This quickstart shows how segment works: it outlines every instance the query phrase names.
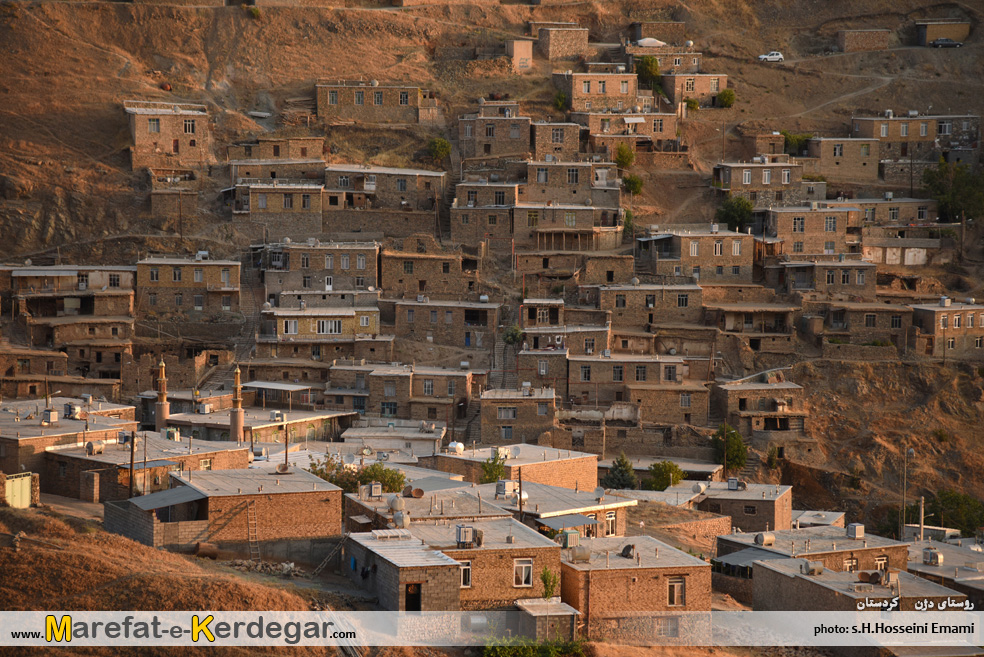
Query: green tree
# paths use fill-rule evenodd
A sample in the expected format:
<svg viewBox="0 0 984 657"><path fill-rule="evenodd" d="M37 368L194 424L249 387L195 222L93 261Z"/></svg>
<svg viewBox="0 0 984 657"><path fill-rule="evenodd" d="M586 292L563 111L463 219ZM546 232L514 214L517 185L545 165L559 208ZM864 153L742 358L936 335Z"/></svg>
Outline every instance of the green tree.
<svg viewBox="0 0 984 657"><path fill-rule="evenodd" d="M635 152L626 143L620 143L617 148L613 161L620 169L626 169L632 166L635 160Z"/></svg>
<svg viewBox="0 0 984 657"><path fill-rule="evenodd" d="M613 463L608 472L600 481L600 485L607 489L635 489L638 482L634 469L630 461L623 452Z"/></svg>
<svg viewBox="0 0 984 657"><path fill-rule="evenodd" d="M641 177L631 174L629 174L623 177L623 186L633 197L641 193L643 186L643 181Z"/></svg>
<svg viewBox="0 0 984 657"><path fill-rule="evenodd" d="M449 141L441 137L437 137L430 140L428 144L428 153L433 160L438 163L442 162L451 155L452 147Z"/></svg>
<svg viewBox="0 0 984 657"><path fill-rule="evenodd" d="M720 107L729 108L733 106L736 100L736 94L734 90L725 88L717 94L717 103Z"/></svg>
<svg viewBox="0 0 984 657"><path fill-rule="evenodd" d="M628 235L633 238L634 234L634 213L630 210L626 210L624 214L623 225L623 234Z"/></svg>
<svg viewBox="0 0 984 657"><path fill-rule="evenodd" d="M940 217L948 222L959 222L963 220L984 217L984 172L973 172L968 165L948 163L941 159L937 167L924 170L922 182L931 196L937 201Z"/></svg>
<svg viewBox="0 0 984 657"><path fill-rule="evenodd" d="M684 477L684 473L675 463L665 460L660 462L651 464L649 468L649 479L645 482L645 487L650 490L662 491L680 482Z"/></svg>
<svg viewBox="0 0 984 657"><path fill-rule="evenodd" d="M774 445L769 448L767 457L767 461L769 469L779 469L779 454L777 446Z"/></svg>
<svg viewBox="0 0 984 657"><path fill-rule="evenodd" d="M317 476L341 488L348 493L357 493L360 485L379 482L386 493L396 493L402 491L406 483L404 474L394 469L389 468L378 462L366 467L356 468L349 467L342 463L337 457L329 455L323 460L319 461L311 457L310 471Z"/></svg>
<svg viewBox="0 0 984 657"><path fill-rule="evenodd" d="M731 230L741 231L745 226L751 222L753 213L754 205L749 199L737 196L733 196L726 199L718 209L716 213L716 218L719 223L726 223Z"/></svg>
<svg viewBox="0 0 984 657"><path fill-rule="evenodd" d="M497 451L481 464L482 472L479 483L483 484L494 483L505 478L505 466L506 458Z"/></svg>
<svg viewBox="0 0 984 657"><path fill-rule="evenodd" d="M741 470L746 465L748 451L739 432L734 428L726 424L722 424L712 437L712 445L715 450L718 463L725 464L728 471Z"/></svg>
<svg viewBox="0 0 984 657"><path fill-rule="evenodd" d="M639 82L648 87L652 88L659 83L660 75L660 69L658 59L653 56L643 56L638 61L636 65L636 72L638 76Z"/></svg>
<svg viewBox="0 0 984 657"><path fill-rule="evenodd" d="M555 573L548 569L545 565L540 574L540 579L544 586L543 598L546 599L553 597L559 582L559 576Z"/></svg>
<svg viewBox="0 0 984 657"><path fill-rule="evenodd" d="M689 111L699 111L700 107L699 100L694 98L685 98L685 105Z"/></svg>
<svg viewBox="0 0 984 657"><path fill-rule="evenodd" d="M564 111L567 107L567 96L562 92L558 91L555 95L553 101L554 107L559 111Z"/></svg>
<svg viewBox="0 0 984 657"><path fill-rule="evenodd" d="M503 335L504 344L513 345L519 344L523 340L524 334L522 330L519 326L515 324L506 329Z"/></svg>
<svg viewBox="0 0 984 657"><path fill-rule="evenodd" d="M943 489L927 502L927 512L939 519L940 526L958 528L964 537L972 537L979 529L984 528L984 503L968 494L960 493L950 489Z"/></svg>
<svg viewBox="0 0 984 657"><path fill-rule="evenodd" d="M784 129L779 131L785 138L785 152L792 155L800 155L802 151L805 147L808 140L813 137L811 133L792 133Z"/></svg>

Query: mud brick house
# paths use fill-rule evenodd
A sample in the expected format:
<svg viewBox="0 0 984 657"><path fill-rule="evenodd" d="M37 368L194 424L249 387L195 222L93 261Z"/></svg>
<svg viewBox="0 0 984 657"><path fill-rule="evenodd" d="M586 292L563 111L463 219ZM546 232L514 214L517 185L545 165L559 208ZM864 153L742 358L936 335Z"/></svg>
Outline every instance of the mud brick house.
<svg viewBox="0 0 984 657"><path fill-rule="evenodd" d="M754 251L754 237L749 234L732 231L713 223L709 227L699 226L651 226L646 235L635 238L635 256L640 269L651 271L659 276L670 277L692 276L696 282L725 283L750 283L752 279L752 270Z"/></svg>
<svg viewBox="0 0 984 657"><path fill-rule="evenodd" d="M350 208L369 209L388 209L412 211L434 211L444 192L446 172L417 169L410 169L351 164L327 164L323 173L327 199L325 206L326 211Z"/></svg>
<svg viewBox="0 0 984 657"><path fill-rule="evenodd" d="M211 129L208 111L205 105L132 100L124 102L124 110L128 116L132 144L130 150L132 169L185 167L202 168L213 161L211 150Z"/></svg>
<svg viewBox="0 0 984 657"><path fill-rule="evenodd" d="M804 391L802 386L787 380L783 370L770 370L732 381L718 382L712 387L711 396L713 414L722 419L755 445L777 444L778 449L784 450L784 442L805 437L805 430L809 415L804 402Z"/></svg>
<svg viewBox="0 0 984 657"><path fill-rule="evenodd" d="M531 161L527 163L527 183L519 189L520 203L538 204L551 202L558 205L569 204L573 205L588 204L611 209L612 214L616 214L621 201L620 181L617 176L617 167L613 162L601 161L600 157L591 161L569 162L558 161L556 157L545 161ZM525 222L531 227L538 223Z"/></svg>
<svg viewBox="0 0 984 657"><path fill-rule="evenodd" d="M358 415L353 412L322 410L272 410L264 408L251 407L244 409L244 440L248 440L250 445L261 442L283 443L286 435L290 443L300 443L308 441L336 441L345 429L349 427ZM167 426L179 428L181 434L191 436L194 441L229 441L232 434L231 425L231 408L207 412L171 414L166 421ZM309 401L310 397L299 395L295 398L299 405Z"/></svg>
<svg viewBox="0 0 984 657"><path fill-rule="evenodd" d="M879 141L874 138L825 138L815 137L807 141L807 156L795 160L804 166L804 174L820 175L831 181L840 181L856 183L864 182L873 183L879 180Z"/></svg>
<svg viewBox="0 0 984 657"><path fill-rule="evenodd" d="M588 43L590 31L586 28L572 27L542 27L538 30L537 49L547 60L558 60L577 59L586 55L591 51Z"/></svg>
<svg viewBox="0 0 984 657"><path fill-rule="evenodd" d="M81 376L69 375L68 356L64 351L5 345L0 345L0 395L5 399L35 398L44 393L46 383L57 387L63 394L77 397L83 394L93 394L97 397L111 398L116 399L120 393L121 381L117 379L94 379Z"/></svg>
<svg viewBox="0 0 984 657"><path fill-rule="evenodd" d="M506 55L511 59L513 66L513 70L520 73L528 71L533 68L533 51L534 41L527 39L514 39L506 41Z"/></svg>
<svg viewBox="0 0 984 657"><path fill-rule="evenodd" d="M258 546L262 558L264 551L276 551L280 541L312 541L341 535L341 489L304 470L292 469L287 474L253 469L232 469L170 473L172 488L127 500L104 502L105 529L150 546L184 550L201 541L244 552Z"/></svg>
<svg viewBox="0 0 984 657"><path fill-rule="evenodd" d="M862 221L864 225L906 225L916 223L932 223L938 220L937 202L932 199L927 199L896 197L890 192L886 192L882 198L863 198L830 200L826 202L828 207L848 207L857 208L862 214Z"/></svg>
<svg viewBox="0 0 984 657"><path fill-rule="evenodd" d="M490 499L496 505L511 512L518 520L550 536L565 529L577 531L581 537L623 536L626 530L628 509L638 504L637 500L609 495L599 495L597 490L578 490L540 483L527 482L524 478L522 489L523 493L522 509L518 498L519 482L514 480L503 480L497 483L478 486L474 491L482 493L483 499Z"/></svg>
<svg viewBox="0 0 984 657"><path fill-rule="evenodd" d="M628 109L621 113L601 112L571 112L571 119L587 130L591 142L596 150L603 150L610 154L614 153L619 142L610 138L615 137L625 137L629 145L635 150L679 150L676 114L664 112L636 112Z"/></svg>
<svg viewBox="0 0 984 657"><path fill-rule="evenodd" d="M792 340L795 329L794 317L801 309L800 304L775 302L750 302L733 303L723 302L705 302L704 307L705 323L709 326L715 326L727 336L737 338L754 351L777 353L792 353L795 346Z"/></svg>
<svg viewBox="0 0 984 657"><path fill-rule="evenodd" d="M475 349L490 348L494 345L502 305L497 303L442 300L433 300L425 296L415 299L393 300L395 322L393 330L396 337L414 340L424 340L430 343Z"/></svg>
<svg viewBox="0 0 984 657"><path fill-rule="evenodd" d="M469 486L461 486L461 482L442 480L420 497L392 494L372 496L369 486L363 486L357 494L346 494L344 498L345 527L347 532L356 532L393 527L396 514L402 512L402 519L414 523L456 523L495 518L511 518L510 512L491 501L488 495L480 493ZM404 507L396 510L394 505ZM394 502L394 498L399 498L399 502Z"/></svg>
<svg viewBox="0 0 984 657"><path fill-rule="evenodd" d="M502 389L483 390L481 397L481 441L486 444L501 443L535 443L540 435L553 426L556 407L555 392L552 388L535 388L528 386L518 390Z"/></svg>
<svg viewBox="0 0 984 657"><path fill-rule="evenodd" d="M564 325L564 300L553 298L526 298L520 306L519 319L521 328L555 327Z"/></svg>
<svg viewBox="0 0 984 657"><path fill-rule="evenodd" d="M622 110L638 107L643 111L651 111L654 105L652 91L638 89L638 77L632 73L575 73L553 72L552 79L554 86L567 96L570 111L575 112L602 111L607 109Z"/></svg>
<svg viewBox="0 0 984 657"><path fill-rule="evenodd" d="M593 304L600 310L611 313L611 324L613 328L629 328L646 330L649 326L662 323L679 324L699 324L702 316L702 290L698 285L690 284L679 285L633 284L621 284L579 287L579 297L583 304Z"/></svg>
<svg viewBox="0 0 984 657"><path fill-rule="evenodd" d="M0 402L0 470L7 473L30 472L43 473L45 469L45 451L50 447L65 445L78 446L90 441L116 440L120 431L134 431L138 428L133 414L135 408L102 402L55 397L47 405L45 398L30 400ZM66 417L63 411L69 406L71 411Z"/></svg>
<svg viewBox="0 0 984 657"><path fill-rule="evenodd" d="M732 478L725 482L697 482L685 480L665 490L669 494L680 492L682 498L690 500L689 505L700 510L732 517L732 526L744 532L772 531L780 533L791 528L792 502L792 487L770 484L755 484ZM721 541L730 536L718 538L718 555L727 554L721 550Z"/></svg>
<svg viewBox="0 0 984 657"><path fill-rule="evenodd" d="M516 157L523 157L530 152L530 127L532 120L529 116L521 116L519 102L507 101L491 101L481 98L476 112L459 116L458 121L458 138L462 159L474 158L486 156L497 157L508 155Z"/></svg>
<svg viewBox="0 0 984 657"><path fill-rule="evenodd" d="M875 601L900 611L918 611L917 605L929 600L935 607L945 600L952 607L962 609L967 596L952 589L905 572L891 571L874 583L861 572L841 572L831 569L814 567L810 558L791 558L754 561L752 585L753 595L752 606L757 611L811 610L857 612L859 607ZM880 618L881 605L870 611L873 617Z"/></svg>
<svg viewBox="0 0 984 657"><path fill-rule="evenodd" d="M622 42L622 53L629 66L629 70L634 70L637 65L639 58L648 56L656 58L660 71L665 74L685 74L700 73L703 55L691 45L682 44L676 45L667 44L657 39L644 37L633 42Z"/></svg>
<svg viewBox="0 0 984 657"><path fill-rule="evenodd" d="M663 354L639 354L600 349L590 354L569 354L568 359L569 366L568 395L581 404L608 404L615 401L634 401L631 391L635 386L641 390L643 385L680 384L690 378L689 366L682 356Z"/></svg>
<svg viewBox="0 0 984 657"><path fill-rule="evenodd" d="M240 262L231 260L212 260L204 250L194 257L166 256L152 256L137 262L136 288L136 309L141 316L168 317L175 319L185 318L193 320L239 312L240 276Z"/></svg>
<svg viewBox="0 0 984 657"><path fill-rule="evenodd" d="M630 382L625 385L626 390L625 397L639 409L639 418L641 422L649 424L680 424L706 426L709 421L709 391L705 385L696 381L684 381L676 383L652 383Z"/></svg>
<svg viewBox="0 0 984 657"><path fill-rule="evenodd" d="M909 348L913 348L917 354L946 359L984 360L984 305L975 303L969 298L966 303L955 302L947 297L942 297L937 304L926 304L912 305L912 324L920 329L917 334L908 336Z"/></svg>
<svg viewBox="0 0 984 657"><path fill-rule="evenodd" d="M860 209L849 206L832 206L819 202L813 202L807 206L795 206L774 208L767 211L763 232L764 237L772 239L772 248L795 257L805 254L835 254L860 253L860 231L849 231L849 227L860 226Z"/></svg>
<svg viewBox="0 0 984 657"><path fill-rule="evenodd" d="M458 562L461 568L460 601L461 609L511 609L518 601L544 598L544 587L540 575L545 568L560 577L561 548L558 543L512 518L479 519L471 522L441 524L413 523L409 529L411 534L433 550L441 552Z"/></svg>
<svg viewBox="0 0 984 657"><path fill-rule="evenodd" d="M322 122L329 124L336 122L428 124L435 124L441 119L441 113L435 93L417 87L395 84L380 84L375 81L351 80L325 80L316 83L316 97L317 113Z"/></svg>
<svg viewBox="0 0 984 657"><path fill-rule="evenodd" d="M740 197L748 199L753 203L755 210L760 212L773 206L800 205L807 197L804 187L802 165L790 159L787 154L765 155L760 154L748 162L724 162L714 166L711 186L727 197Z"/></svg>
<svg viewBox="0 0 984 657"><path fill-rule="evenodd" d="M805 303L803 321L807 334L821 335L829 341L854 344L894 344L901 352L906 350L907 336L911 336L913 310L909 307L895 304L858 301L826 301L817 303ZM817 320L817 314L822 320L822 328L817 331L810 323Z"/></svg>
<svg viewBox="0 0 984 657"><path fill-rule="evenodd" d="M781 294L790 294L799 293L809 296L818 297L849 296L858 300L874 301L876 294L876 264L861 260L861 254L826 255L802 256L810 259L781 261L774 264L764 264L763 269L766 284Z"/></svg>
<svg viewBox="0 0 984 657"><path fill-rule="evenodd" d="M505 461L504 477L519 480L521 470L524 482L540 483L580 490L593 490L597 485L597 455L576 451L555 449L529 444L520 444L501 448ZM463 475L465 481L476 482L480 481L483 463L499 452L499 447L477 449L474 445L461 454L453 453L438 454L431 459L421 459L421 464L442 471Z"/></svg>
<svg viewBox="0 0 984 657"><path fill-rule="evenodd" d="M230 161L271 160L306 160L323 156L325 152L323 137L277 137L259 136L255 140L232 144L227 147L227 156Z"/></svg>
<svg viewBox="0 0 984 657"><path fill-rule="evenodd" d="M620 538L613 537L581 539L577 547L562 552L561 600L581 612L587 636L594 640L604 639L618 642L620 638L636 641L647 638L661 642L676 639L684 641L689 637L708 630L709 617L685 612L708 611L711 607L711 564L646 535Z"/></svg>
<svg viewBox="0 0 984 657"><path fill-rule="evenodd" d="M260 313L260 328L257 338L257 356L261 358L288 358L294 355L315 360L349 357L353 355L355 342L361 338L370 339L380 333L379 309L374 306L340 307L308 307L296 308L264 308Z"/></svg>
<svg viewBox="0 0 984 657"><path fill-rule="evenodd" d="M892 39L892 31L887 29L854 29L850 30L838 30L837 35L837 47L842 52L854 52L887 50Z"/></svg>
<svg viewBox="0 0 984 657"><path fill-rule="evenodd" d="M785 137L779 132L757 132L753 130L744 130L739 125L737 129L741 137L740 157L744 160L751 160L761 154L772 155L783 154L785 150Z"/></svg>
<svg viewBox="0 0 984 657"><path fill-rule="evenodd" d="M415 298L419 295L426 295L429 299L460 300L478 294L481 277L480 264L484 249L479 244L475 255L462 249L447 252L431 235L415 235L401 240L393 247L384 248L381 254L381 285L389 298Z"/></svg>
<svg viewBox="0 0 984 657"><path fill-rule="evenodd" d="M675 72L671 74L662 74L661 79L661 86L670 102L676 105L692 99L697 101L702 106L717 107L717 95L728 86L728 76L724 74L685 72Z"/></svg>
<svg viewBox="0 0 984 657"><path fill-rule="evenodd" d="M235 186L235 195L234 214L246 214L250 221L259 222L274 227L275 235L279 237L292 237L300 238L313 233L321 234L324 197L324 185L321 181L298 178L278 178L265 179L241 179Z"/></svg>
<svg viewBox="0 0 984 657"><path fill-rule="evenodd" d="M132 477L135 493L142 495L170 488L169 473L173 471L244 469L249 467L250 457L248 446L234 443L196 442L178 436L173 440L154 433L141 432L137 433L133 453L135 463L131 472L131 434L126 433L127 443L114 440L95 442L84 446L72 445L49 447L45 455L46 462L42 480L42 490L48 493L95 502L128 499L129 485Z"/></svg>
<svg viewBox="0 0 984 657"><path fill-rule="evenodd" d="M542 348L532 346L532 342L526 342L517 355L517 368L519 378L524 382L530 382L532 386L553 388L556 395L562 399L568 399L567 383L568 379L568 349L562 346L558 347L553 344L554 334L550 335L551 344L548 349L546 342L546 336L544 336Z"/></svg>
<svg viewBox="0 0 984 657"><path fill-rule="evenodd" d="M979 610L984 603L984 571L981 567L981 553L966 545L953 545L947 542L928 540L919 540L909 546L908 572L912 574L954 590L967 596L968 600Z"/></svg>
<svg viewBox="0 0 984 657"><path fill-rule="evenodd" d="M970 23L966 21L949 19L937 19L933 20L915 20L917 45L927 46L933 41L939 38L949 38L956 41L963 41L967 39L970 33Z"/></svg>
<svg viewBox="0 0 984 657"><path fill-rule="evenodd" d="M952 262L956 249L955 237L960 229L959 224L927 224L920 226L903 226L866 227L862 240L862 253L865 260L873 264L893 265L911 267L918 267L930 265L942 265Z"/></svg>
<svg viewBox="0 0 984 657"><path fill-rule="evenodd" d="M406 529L378 529L347 535L343 550L343 570L353 583L377 597L380 608L392 611L458 611L461 606L462 567L460 563L416 538Z"/></svg>
<svg viewBox="0 0 984 657"><path fill-rule="evenodd" d="M364 290L379 286L379 256L381 245L377 241L351 242L322 241L313 238L300 243L290 241L264 245L260 253L253 256L260 261L261 279L265 287L267 300L274 306L279 306L280 294L301 291L347 291ZM305 297L310 305L316 305L318 300ZM339 304L348 299L338 299Z"/></svg>
<svg viewBox="0 0 984 657"><path fill-rule="evenodd" d="M578 161L581 143L580 138L581 127L575 122L554 122L536 121L531 124L531 138L532 152L534 161L558 161L567 162Z"/></svg>
<svg viewBox="0 0 984 657"><path fill-rule="evenodd" d="M863 525L850 525L846 528L831 526L822 526L755 533L744 533L730 534L717 537L717 556L722 556L750 548L782 557L796 557L822 563L824 568L837 572L856 572L862 570L905 569L908 558L908 544L866 533Z"/></svg>

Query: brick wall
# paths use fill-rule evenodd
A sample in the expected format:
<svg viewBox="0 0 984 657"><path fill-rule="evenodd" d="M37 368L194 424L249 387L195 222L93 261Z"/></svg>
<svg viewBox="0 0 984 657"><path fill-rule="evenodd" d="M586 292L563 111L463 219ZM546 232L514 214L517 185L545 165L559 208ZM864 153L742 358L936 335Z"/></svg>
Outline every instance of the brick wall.
<svg viewBox="0 0 984 657"><path fill-rule="evenodd" d="M540 575L545 567L558 576L561 572L559 545L555 547L537 548L449 550L441 550L448 556L459 561L471 561L472 587L460 589L461 608L465 610L474 609L509 609L518 599L538 599L543 597L544 589ZM514 559L529 558L533 558L532 579L532 587L514 587Z"/></svg>
<svg viewBox="0 0 984 657"><path fill-rule="evenodd" d="M773 496L765 499L726 499L718 497L708 498L698 504L698 509L730 517L731 524L745 532L775 531L791 529L792 519L792 494L788 491L777 499ZM731 533L727 530L724 534Z"/></svg>
<svg viewBox="0 0 984 657"><path fill-rule="evenodd" d="M590 455L584 457L557 459L517 466L510 465L507 459L505 470L505 478L518 480L520 467L525 481L581 490L593 490L597 485L597 456ZM439 454L434 457L433 467L438 470L462 475L465 481L479 483L482 473L482 462ZM490 450L484 450L487 459Z"/></svg>
<svg viewBox="0 0 984 657"><path fill-rule="evenodd" d="M724 74L717 75L703 74L681 74L677 75L663 75L661 79L662 87L671 103L677 104L682 103L689 99L695 99L703 106L715 106L717 102L717 94L728 86L728 77Z"/></svg>
<svg viewBox="0 0 984 657"><path fill-rule="evenodd" d="M196 216L198 208L198 193L194 191L170 190L155 190L150 194L151 206L151 212L154 217L166 219L171 218L192 218Z"/></svg>
<svg viewBox="0 0 984 657"><path fill-rule="evenodd" d="M268 495L260 494L214 497L208 498L209 539L213 541L242 540L247 536L247 501L254 500L257 520L256 531L258 540L333 536L341 533L341 490L303 493L283 493Z"/></svg>
<svg viewBox="0 0 984 657"><path fill-rule="evenodd" d="M382 85L374 87L365 83L351 86L344 84L318 84L316 88L317 114L322 121L339 120L354 120L366 123L418 123L418 108L421 104L421 90L416 87L388 86ZM376 94L381 94L377 105Z"/></svg>
<svg viewBox="0 0 984 657"><path fill-rule="evenodd" d="M869 30L840 30L837 34L838 49L843 52L850 52L884 50L888 49L892 33L889 29L873 29Z"/></svg>
<svg viewBox="0 0 984 657"><path fill-rule="evenodd" d="M549 60L576 59L588 53L588 28L540 28L537 45L539 52Z"/></svg>
<svg viewBox="0 0 984 657"><path fill-rule="evenodd" d="M354 541L345 542L342 560L342 571L353 583L378 597L380 607L385 610L401 611L406 609L406 585L411 582L421 586L421 610L426 611L456 611L460 609L460 566L454 565L413 568L399 568Z"/></svg>
<svg viewBox="0 0 984 657"><path fill-rule="evenodd" d="M488 444L502 443L507 440L502 435L501 427L511 426L513 443L536 443L539 435L553 426L555 399L521 398L519 399L483 399L481 403L481 442ZM499 419L499 408L516 408L516 417ZM538 413L541 403L546 411L542 414Z"/></svg>
<svg viewBox="0 0 984 657"><path fill-rule="evenodd" d="M128 114L132 143L131 151L131 165L134 170L145 168L194 167L199 167L212 161L210 149L210 122L207 114L173 114L165 111L159 114ZM151 121L157 121L158 131L151 132ZM186 128L186 121L193 121L193 128Z"/></svg>
<svg viewBox="0 0 984 657"><path fill-rule="evenodd" d="M906 545L900 545L884 547L864 547L864 542L847 538L846 532L842 544L838 542L839 551L811 553L807 555L798 555L813 561L819 561L828 569L840 572L845 570L844 559L855 558L858 562L857 566L859 570L876 570L875 559L882 556L888 557L888 568L906 570L908 558L908 549ZM717 554L719 557L750 547L743 544L729 541L728 536L718 536Z"/></svg>

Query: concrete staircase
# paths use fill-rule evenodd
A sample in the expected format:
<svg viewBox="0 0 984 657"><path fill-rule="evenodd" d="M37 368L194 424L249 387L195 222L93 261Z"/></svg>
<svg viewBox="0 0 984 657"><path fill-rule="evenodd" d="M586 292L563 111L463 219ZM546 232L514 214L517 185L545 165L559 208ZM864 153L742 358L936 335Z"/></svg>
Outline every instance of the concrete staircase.
<svg viewBox="0 0 984 657"><path fill-rule="evenodd" d="M441 207L439 211L439 221L440 239L443 241L450 241L451 237L451 214L450 210L456 195L456 186L460 182L461 160L458 146L456 141L452 141L452 150L450 158L451 162L451 168L444 191Z"/></svg>

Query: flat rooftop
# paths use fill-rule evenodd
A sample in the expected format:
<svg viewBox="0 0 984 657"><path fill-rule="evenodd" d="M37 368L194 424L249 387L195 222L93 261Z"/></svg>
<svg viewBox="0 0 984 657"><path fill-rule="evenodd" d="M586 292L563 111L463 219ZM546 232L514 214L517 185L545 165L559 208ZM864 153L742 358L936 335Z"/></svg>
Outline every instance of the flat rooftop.
<svg viewBox="0 0 984 657"><path fill-rule="evenodd" d="M156 462L167 461L174 458L195 455L203 455L217 452L249 449L248 444L242 444L230 441L195 441L185 437L180 440L170 440L163 438L157 432L138 432L135 450L135 466L142 466L144 460ZM130 443L121 444L114 441L102 441L103 453L87 454L84 446L56 446L47 448L46 452L103 463L119 465L129 467L130 457Z"/></svg>
<svg viewBox="0 0 984 657"><path fill-rule="evenodd" d="M705 496L705 498L739 500L776 500L792 492L792 486L777 485L745 482L746 490L731 490L728 482L684 480L674 486L667 488L664 492L668 493L685 492L691 495L695 493L694 486L699 484L704 487L703 492L697 494ZM841 534L845 531L841 529Z"/></svg>
<svg viewBox="0 0 984 657"><path fill-rule="evenodd" d="M310 421L347 417L358 417L357 412L326 411L277 410L283 414L285 419L281 421L271 419L271 410L252 407L245 409L244 417L244 427L252 430ZM168 424L227 428L230 424L231 409L225 409L209 413L182 413L169 416Z"/></svg>
<svg viewBox="0 0 984 657"><path fill-rule="evenodd" d="M52 404L51 408L58 413L59 419L55 425L42 425L42 418L45 408L44 400L25 400L17 402L4 402L0 407L0 436L5 440L27 440L42 437L65 436L76 436L81 442L84 432L104 431L115 429L123 430L135 426L135 421L116 418L86 412L84 404L79 401L75 402L83 408L83 419L75 420L63 417L64 404Z"/></svg>
<svg viewBox="0 0 984 657"><path fill-rule="evenodd" d="M496 549L494 550L536 548L559 549L559 544L511 517L480 520L464 523L446 524L413 523L410 528L411 533L433 549L457 549L456 536L456 524L463 524L483 532L483 545L480 549ZM507 536L512 536L512 542L507 542Z"/></svg>
<svg viewBox="0 0 984 657"><path fill-rule="evenodd" d="M563 564L580 571L622 569L655 568L710 568L710 564L649 536L633 536L631 537L603 537L588 539L581 539L579 545L588 547L591 551L590 560L586 562L574 562L566 551L561 552ZM628 545L634 546L632 558L621 557L621 551Z"/></svg>
<svg viewBox="0 0 984 657"><path fill-rule="evenodd" d="M844 512L829 511L799 510L793 509L791 518L793 526L797 526L797 521L803 524L809 523L814 526L830 525L843 519L846 516Z"/></svg>
<svg viewBox="0 0 984 657"><path fill-rule="evenodd" d="M289 475L263 469L239 469L231 470L193 471L186 473L172 472L171 477L175 482L193 489L208 497L233 496L262 493L266 495L292 493L340 491L340 488L302 469L292 469Z"/></svg>
<svg viewBox="0 0 984 657"><path fill-rule="evenodd" d="M350 534L348 539L357 543L398 568L409 568L443 566L461 566L458 562L439 551L433 549L406 529L392 529Z"/></svg>
<svg viewBox="0 0 984 657"><path fill-rule="evenodd" d="M403 497L404 510L414 522L426 520L444 520L460 518L478 518L511 517L511 512L493 502L494 490L492 495L481 494L481 499L474 487L463 488L449 480L444 490L434 490L420 498ZM389 499L394 494L385 494L378 498L361 499L355 494L346 494L347 498L373 510L386 517L393 515L389 505Z"/></svg>
<svg viewBox="0 0 984 657"><path fill-rule="evenodd" d="M442 171L386 167L370 165L350 164L329 164L324 167L326 172L366 173L375 174L406 175L416 175L423 176L444 177L446 172Z"/></svg>
<svg viewBox="0 0 984 657"><path fill-rule="evenodd" d="M567 488L529 482L523 482L523 493L527 496L523 504L523 513L543 519L557 516L610 510L622 507L636 506L638 502L632 499L622 498L606 494L599 500L593 491L577 491ZM496 498L496 483L475 486L474 491L481 493L482 497L507 510L518 513L520 509L517 500L502 497Z"/></svg>
<svg viewBox="0 0 984 657"><path fill-rule="evenodd" d="M138 261L136 265L152 265L156 264L169 265L187 265L206 266L210 265L217 266L240 266L241 262L232 260L221 260L207 259L199 260L192 256L185 257L165 256L160 257L150 256L149 257Z"/></svg>
<svg viewBox="0 0 984 657"><path fill-rule="evenodd" d="M725 540L789 556L805 555L841 551L850 551L863 548L883 548L907 544L891 539L866 533L863 539L853 539L848 537L845 528L830 526L819 526L806 528L775 531L769 532L775 536L775 544L770 546L762 546L755 543L756 533L742 533L719 536L717 540Z"/></svg>
<svg viewBox="0 0 984 657"><path fill-rule="evenodd" d="M675 464L683 470L687 472L696 472L705 473L709 476L723 469L722 465L710 462L673 457L647 457L627 456L635 470L647 470L652 464L667 461ZM608 458L608 459L599 460L599 468L611 468L615 459Z"/></svg>
<svg viewBox="0 0 984 657"><path fill-rule="evenodd" d="M508 389L494 389L482 391L481 400L501 400L520 401L528 399L543 400L552 400L556 397L554 388L534 388L530 387L518 390Z"/></svg>
<svg viewBox="0 0 984 657"><path fill-rule="evenodd" d="M909 572L925 577L936 578L946 578L963 586L984 591L984 553L966 547L942 542L925 540L913 542L909 547L908 566ZM923 551L928 548L936 549L942 558L942 565L931 565L923 562Z"/></svg>
<svg viewBox="0 0 984 657"><path fill-rule="evenodd" d="M561 461L573 459L590 458L597 459L597 455L573 450L564 450L523 443L504 447L510 452L505 462L505 466L521 466L550 461ZM473 447L466 448L463 454L441 454L442 457L459 459L476 462L484 462L490 457L490 453L494 453L499 447L484 447L480 449Z"/></svg>
<svg viewBox="0 0 984 657"><path fill-rule="evenodd" d="M936 312L963 311L979 311L984 312L984 305L978 304L956 303L952 303L948 306L942 306L938 303L933 304L921 304L909 305L912 309Z"/></svg>
<svg viewBox="0 0 984 657"><path fill-rule="evenodd" d="M410 426L386 426L352 427L344 431L341 436L346 442L350 440L364 440L392 438L410 440L426 440L430 441L441 440L446 432L446 427L442 424L436 424L433 431L421 429L420 422Z"/></svg>

